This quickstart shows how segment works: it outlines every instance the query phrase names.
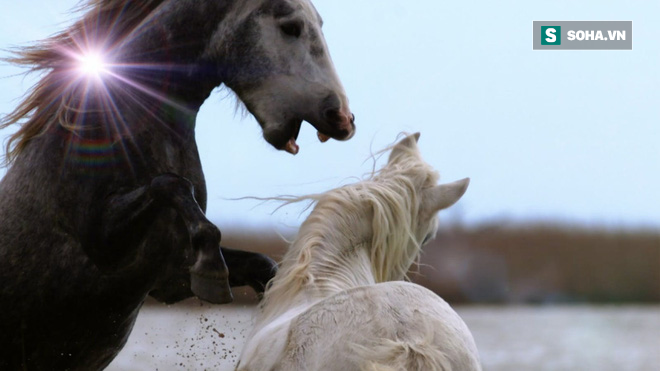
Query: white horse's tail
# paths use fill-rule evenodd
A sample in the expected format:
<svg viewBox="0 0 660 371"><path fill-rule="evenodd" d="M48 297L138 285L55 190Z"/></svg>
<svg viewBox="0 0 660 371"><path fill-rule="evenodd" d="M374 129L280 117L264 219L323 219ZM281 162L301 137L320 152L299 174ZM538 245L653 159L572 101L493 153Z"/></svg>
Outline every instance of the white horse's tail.
<svg viewBox="0 0 660 371"><path fill-rule="evenodd" d="M357 345L353 348L357 354L357 356L364 360L360 371L404 371L415 370L452 371L451 363L446 355L431 342L423 340L417 342L401 341L395 341L388 339L382 339L368 347Z"/></svg>

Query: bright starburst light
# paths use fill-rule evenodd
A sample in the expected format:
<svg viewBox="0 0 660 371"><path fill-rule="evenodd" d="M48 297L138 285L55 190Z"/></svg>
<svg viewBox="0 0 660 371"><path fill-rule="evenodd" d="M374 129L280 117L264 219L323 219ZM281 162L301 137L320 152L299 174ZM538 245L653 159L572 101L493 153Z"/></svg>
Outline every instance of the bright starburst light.
<svg viewBox="0 0 660 371"><path fill-rule="evenodd" d="M97 52L89 52L84 54L79 57L79 71L85 75L99 77L103 73L107 72L108 65L102 54Z"/></svg>

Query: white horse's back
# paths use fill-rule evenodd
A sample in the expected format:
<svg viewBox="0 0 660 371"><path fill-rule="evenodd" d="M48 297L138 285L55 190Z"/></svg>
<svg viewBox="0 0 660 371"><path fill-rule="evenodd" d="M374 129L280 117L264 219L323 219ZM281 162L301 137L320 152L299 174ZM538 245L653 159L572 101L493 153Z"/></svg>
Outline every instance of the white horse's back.
<svg viewBox="0 0 660 371"><path fill-rule="evenodd" d="M427 289L415 284L404 282L388 282L380 284L355 288L335 295L316 304L292 320L288 333L283 355L275 370L326 370L330 371L369 370L480 370L475 343L466 325L454 310L441 298Z"/></svg>

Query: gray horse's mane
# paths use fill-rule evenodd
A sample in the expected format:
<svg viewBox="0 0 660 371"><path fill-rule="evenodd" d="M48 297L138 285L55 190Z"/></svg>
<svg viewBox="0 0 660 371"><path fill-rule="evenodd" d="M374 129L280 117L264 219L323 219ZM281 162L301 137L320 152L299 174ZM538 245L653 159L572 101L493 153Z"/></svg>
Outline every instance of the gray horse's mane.
<svg viewBox="0 0 660 371"><path fill-rule="evenodd" d="M71 51L76 51L89 35L102 38L105 44L116 44L125 38L157 7L166 0L90 0L80 4L74 11L82 13L81 17L65 30L33 45L17 49L13 57L5 58L4 61L28 68L28 72L39 72L45 74L31 89L15 110L0 120L0 129L23 121L21 128L9 138L6 144L5 164L9 164L25 147L30 140L44 133L54 125L60 125L66 128L72 129L70 102L74 91L70 85L70 79L66 78L75 63L71 55Z"/></svg>
<svg viewBox="0 0 660 371"><path fill-rule="evenodd" d="M412 263L418 259L421 249L421 241L417 240L414 230L417 226L419 211L422 202L420 190L435 186L440 176L430 165L424 162L416 147L400 149L397 158L379 171L375 172L367 179L320 194L310 195L288 200L287 203L309 200L318 202L283 258L280 270L267 289L262 304L264 323L281 309L278 303L285 307L291 305L291 299L309 284L314 283L319 284L323 279L325 267L332 267L331 271L335 274L342 258L350 249L367 248L375 282L380 282L403 279ZM351 241L352 246L335 246L327 243L328 236L352 234L350 228L360 224L355 221L369 211L373 213L372 228L373 234L363 241ZM431 220L434 229L437 220Z"/></svg>

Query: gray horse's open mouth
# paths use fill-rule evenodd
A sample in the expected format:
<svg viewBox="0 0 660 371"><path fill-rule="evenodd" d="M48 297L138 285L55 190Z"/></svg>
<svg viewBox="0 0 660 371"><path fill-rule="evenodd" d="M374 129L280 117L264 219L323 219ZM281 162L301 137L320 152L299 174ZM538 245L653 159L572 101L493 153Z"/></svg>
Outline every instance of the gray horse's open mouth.
<svg viewBox="0 0 660 371"><path fill-rule="evenodd" d="M301 119L293 119L288 121L285 130L270 131L265 134L265 139L272 145L279 150L283 150L291 154L295 155L299 152L300 148L297 141L303 122ZM347 140L351 138L355 131L355 126L351 121L350 128L345 128L335 127L331 125L314 123L310 123L317 131L317 137L321 143L325 143L330 139L343 140Z"/></svg>
<svg viewBox="0 0 660 371"><path fill-rule="evenodd" d="M289 127L292 129L284 146L280 148L291 154L296 155L299 151L299 145L297 144L297 140L302 126L303 120L296 120L289 123ZM326 142L330 139L336 136L326 133L322 131L317 129L317 136L322 144ZM317 127L312 124L315 128Z"/></svg>

